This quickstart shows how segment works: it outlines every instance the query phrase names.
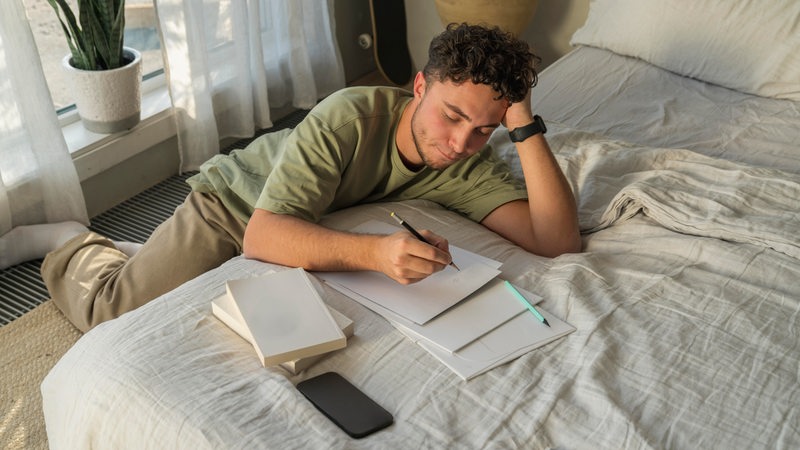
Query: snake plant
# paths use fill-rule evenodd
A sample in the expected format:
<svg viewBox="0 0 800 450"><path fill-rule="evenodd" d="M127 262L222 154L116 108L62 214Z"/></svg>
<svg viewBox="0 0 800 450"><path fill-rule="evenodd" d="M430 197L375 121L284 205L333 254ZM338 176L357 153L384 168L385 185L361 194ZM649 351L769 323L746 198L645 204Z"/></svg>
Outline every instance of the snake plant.
<svg viewBox="0 0 800 450"><path fill-rule="evenodd" d="M78 19L66 0L48 0L59 18L63 30L66 36L72 56L71 65L76 68L84 70L105 70L117 68L123 66L128 62L123 59L123 36L125 24L125 0L77 0Z"/></svg>

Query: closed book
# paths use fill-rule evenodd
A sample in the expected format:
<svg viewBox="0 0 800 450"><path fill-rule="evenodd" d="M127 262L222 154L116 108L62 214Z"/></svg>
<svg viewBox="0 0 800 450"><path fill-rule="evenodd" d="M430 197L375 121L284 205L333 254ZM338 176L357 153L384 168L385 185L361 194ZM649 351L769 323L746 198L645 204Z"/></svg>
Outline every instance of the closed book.
<svg viewBox="0 0 800 450"><path fill-rule="evenodd" d="M346 337L336 322L306 273L301 267L244 279L229 280L226 285L228 293L240 315L252 339L253 346L264 366L272 366L303 358L314 356L342 348L346 346Z"/></svg>
<svg viewBox="0 0 800 450"><path fill-rule="evenodd" d="M217 298L212 301L212 312L216 317L244 339L251 344L253 344L253 339L231 297L226 293ZM279 365L292 374L297 374L309 367L315 363L328 353L302 358L284 362ZM349 318L332 307L328 306L329 311L346 338L352 337L354 333L354 322Z"/></svg>
<svg viewBox="0 0 800 450"><path fill-rule="evenodd" d="M320 354L318 355L288 361L279 365L292 374L298 374L315 363L328 354L329 353ZM354 322L346 316L330 306L328 308L335 321L342 331L346 338L352 337L354 333Z"/></svg>

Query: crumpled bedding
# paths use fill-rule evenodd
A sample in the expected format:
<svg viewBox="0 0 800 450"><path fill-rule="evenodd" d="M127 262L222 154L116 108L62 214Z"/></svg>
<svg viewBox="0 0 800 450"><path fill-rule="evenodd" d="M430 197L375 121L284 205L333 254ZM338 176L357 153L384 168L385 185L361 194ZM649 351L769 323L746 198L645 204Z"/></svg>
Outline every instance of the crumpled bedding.
<svg viewBox="0 0 800 450"><path fill-rule="evenodd" d="M625 221L642 212L666 228L685 234L712 237L737 242L759 244L800 259L798 236L800 229L800 212L797 205L800 200L800 175L776 169L751 166L706 156L686 149L656 148L611 139L589 133L577 131L555 124L549 139L550 146L558 150L559 163L572 186L579 205L580 226L583 233L592 233ZM507 135L498 133L493 140L518 177L523 177Z"/></svg>
<svg viewBox="0 0 800 450"><path fill-rule="evenodd" d="M777 171L726 162L679 149L662 149L624 143L562 129L547 135L579 199L584 252L547 259L527 253L478 225L427 201L366 205L331 214L323 224L344 230L371 219L391 222L388 212L393 209L420 228L434 229L458 246L503 262L503 277L545 298L540 306L578 328L577 332L466 382L391 327L385 320L322 284L326 301L355 321L355 335L345 347L295 377L277 368L262 368L250 346L211 315L210 301L223 292L226 279L259 274L279 267L238 257L135 311L91 330L58 362L41 386L49 441L52 448L531 448L800 448L800 261L791 234L800 224L791 206L798 189L798 178ZM352 440L313 408L292 385L330 369L341 373L395 415L393 426L361 440ZM494 143L514 166L514 152L501 139Z"/></svg>

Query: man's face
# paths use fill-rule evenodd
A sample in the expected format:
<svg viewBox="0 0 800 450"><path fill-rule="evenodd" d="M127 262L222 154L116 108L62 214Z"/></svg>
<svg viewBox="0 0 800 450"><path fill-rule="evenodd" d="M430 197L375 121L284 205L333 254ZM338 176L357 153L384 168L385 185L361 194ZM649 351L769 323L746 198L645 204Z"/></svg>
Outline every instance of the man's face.
<svg viewBox="0 0 800 450"><path fill-rule="evenodd" d="M500 125L508 106L507 100L494 100L499 95L490 86L468 82L457 85L449 81L426 83L422 75L418 74L414 84L414 93L420 100L411 120L411 132L420 161L410 160L412 164L424 164L434 169L441 170L460 160L469 158L483 148L493 131Z"/></svg>

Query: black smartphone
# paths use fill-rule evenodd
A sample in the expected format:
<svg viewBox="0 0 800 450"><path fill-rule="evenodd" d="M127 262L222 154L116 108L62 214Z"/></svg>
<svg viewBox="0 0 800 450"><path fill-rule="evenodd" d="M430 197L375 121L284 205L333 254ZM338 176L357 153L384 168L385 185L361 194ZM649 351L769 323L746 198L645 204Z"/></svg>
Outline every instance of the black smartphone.
<svg viewBox="0 0 800 450"><path fill-rule="evenodd" d="M393 416L364 393L339 374L334 372L327 372L317 376L298 383L296 387L303 395L313 403L315 407L350 436L354 438L360 438L387 427L393 423Z"/></svg>

